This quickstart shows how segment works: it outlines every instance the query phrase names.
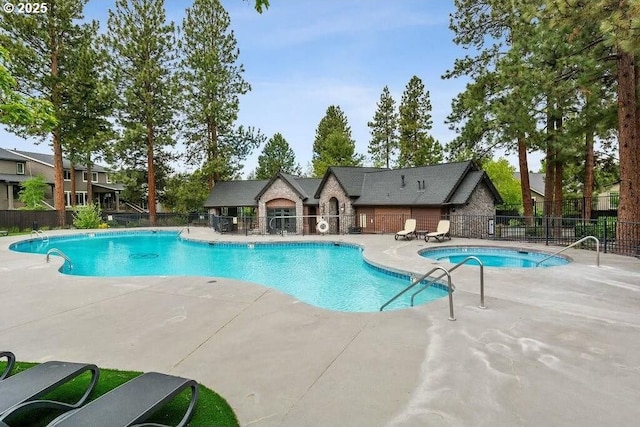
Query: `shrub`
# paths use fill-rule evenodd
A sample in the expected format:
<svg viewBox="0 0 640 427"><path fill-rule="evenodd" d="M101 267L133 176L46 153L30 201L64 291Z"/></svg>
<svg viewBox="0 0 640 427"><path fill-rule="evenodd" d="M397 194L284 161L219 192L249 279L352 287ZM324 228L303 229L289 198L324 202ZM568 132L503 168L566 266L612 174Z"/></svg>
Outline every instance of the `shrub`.
<svg viewBox="0 0 640 427"><path fill-rule="evenodd" d="M97 205L92 204L90 205L83 206L75 208L73 223L74 227L81 229L87 229L98 228L102 225L101 208Z"/></svg>
<svg viewBox="0 0 640 427"><path fill-rule="evenodd" d="M596 237L599 239L603 239L606 231L606 236L608 240L613 240L616 236L616 225L617 217L602 217L598 217L598 218L596 223L577 223L575 226L575 238L582 238L591 235Z"/></svg>

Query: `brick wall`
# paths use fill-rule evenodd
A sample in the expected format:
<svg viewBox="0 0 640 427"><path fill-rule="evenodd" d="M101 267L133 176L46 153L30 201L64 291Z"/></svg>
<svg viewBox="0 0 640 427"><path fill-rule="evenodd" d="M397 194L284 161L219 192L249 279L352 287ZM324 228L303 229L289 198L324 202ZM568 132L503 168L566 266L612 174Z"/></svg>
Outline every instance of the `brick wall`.
<svg viewBox="0 0 640 427"><path fill-rule="evenodd" d="M303 206L303 201L293 189L286 183L282 179L278 178L273 183L262 195L258 202L258 213L260 224L260 230L267 230L266 216L267 214L267 203L273 200L285 199L295 203L296 215L303 215L304 211ZM303 230L303 223L302 219L296 220L296 233L301 234Z"/></svg>

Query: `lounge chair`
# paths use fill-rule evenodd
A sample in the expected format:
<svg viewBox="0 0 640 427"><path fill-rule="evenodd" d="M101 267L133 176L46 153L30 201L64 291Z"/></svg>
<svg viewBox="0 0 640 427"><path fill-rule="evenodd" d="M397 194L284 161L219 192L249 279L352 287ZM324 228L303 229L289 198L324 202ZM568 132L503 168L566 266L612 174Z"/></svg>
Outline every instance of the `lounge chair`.
<svg viewBox="0 0 640 427"><path fill-rule="evenodd" d="M0 375L0 380L2 380L8 376L12 369L15 363L15 357L13 353L6 351L0 351L0 359L2 358L6 358L7 360L7 364L4 370Z"/></svg>
<svg viewBox="0 0 640 427"><path fill-rule="evenodd" d="M437 241L442 242L446 238L451 239L449 232L450 228L450 220L440 220L437 225L437 229L435 232L425 233L425 242L428 242L431 237L435 238Z"/></svg>
<svg viewBox="0 0 640 427"><path fill-rule="evenodd" d="M101 427L154 426L161 427L161 424L146 424L145 421L154 413L187 388L191 388L191 400L184 416L176 427L184 427L191 417L198 397L198 384L193 380L152 372L141 375L116 388L84 406L73 411L65 413L51 422L47 427L88 427Z"/></svg>
<svg viewBox="0 0 640 427"><path fill-rule="evenodd" d="M416 237L416 219L407 219L404 226L404 229L400 231L395 234L395 240L398 240L398 237L403 237L408 240L410 240L412 235Z"/></svg>
<svg viewBox="0 0 640 427"><path fill-rule="evenodd" d="M10 425L9 419L30 409L43 408L66 410L76 409L84 404L99 378L99 370L95 365L90 364L50 361L41 364L6 378L0 381L0 425L4 422ZM46 394L67 383L87 371L91 372L91 380L84 393L75 404L40 399Z"/></svg>

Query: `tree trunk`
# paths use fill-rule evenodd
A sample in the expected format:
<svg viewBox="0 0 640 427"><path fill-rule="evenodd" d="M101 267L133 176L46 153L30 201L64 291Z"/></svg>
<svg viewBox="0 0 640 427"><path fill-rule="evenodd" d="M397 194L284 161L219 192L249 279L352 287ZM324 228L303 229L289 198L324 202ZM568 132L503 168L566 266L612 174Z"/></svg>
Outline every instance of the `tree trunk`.
<svg viewBox="0 0 640 427"><path fill-rule="evenodd" d="M156 199L154 153L154 127L149 121L147 124L147 149L148 181L148 199L149 221L151 226L156 226Z"/></svg>
<svg viewBox="0 0 640 427"><path fill-rule="evenodd" d="M53 136L54 164L54 206L58 214L58 223L60 227L64 227L66 219L64 192L63 167L62 152L62 148L58 129L57 128L52 131Z"/></svg>
<svg viewBox="0 0 640 427"><path fill-rule="evenodd" d="M92 167L90 162L87 162L86 166L87 168L87 185L86 189L87 193L87 204L93 204L92 180Z"/></svg>
<svg viewBox="0 0 640 427"><path fill-rule="evenodd" d="M76 171L75 164L71 162L70 171L71 186L70 199L70 204L72 208L76 207Z"/></svg>
<svg viewBox="0 0 640 427"><path fill-rule="evenodd" d="M534 220L533 205L531 195L531 189L529 179L529 174L526 144L523 135L519 135L517 140L520 175L521 191L523 203L525 220L527 225L532 225Z"/></svg>
<svg viewBox="0 0 640 427"><path fill-rule="evenodd" d="M545 196L543 211L545 217L552 216L553 196L553 191L555 183L555 168L556 156L554 148L554 120L549 110L547 116L547 135L545 159L545 190L544 198ZM549 102L546 109L550 110L551 106Z"/></svg>
<svg viewBox="0 0 640 427"><path fill-rule="evenodd" d="M594 132L590 125L585 132L585 143L586 147L584 184L583 199L583 220L587 221L591 219L591 211L593 194L595 158L594 153Z"/></svg>
<svg viewBox="0 0 640 427"><path fill-rule="evenodd" d="M563 160L561 156L560 150L555 150L555 161L553 191L553 216L556 218L562 218L563 212L563 195L562 191L563 187L563 171L564 169ZM563 123L561 114L557 114L554 120L554 141L557 145L557 136L562 130Z"/></svg>
<svg viewBox="0 0 640 427"><path fill-rule="evenodd" d="M65 209L64 190L63 170L62 149L59 124L52 130L52 143L54 154L54 207L58 214L58 225L64 228L66 219ZM51 57L50 74L53 82L51 92L51 101L56 112L60 111L61 103L60 91L58 79L59 71L58 63L59 49L58 43L59 39L56 33L55 25L51 25L49 32L50 37Z"/></svg>
<svg viewBox="0 0 640 427"><path fill-rule="evenodd" d="M640 179L638 176L640 168L639 159L640 143L638 139L639 134L638 111L636 88L638 80L635 75L634 56L619 49L617 59L618 121L619 154L620 162L620 192L618 212L618 223L617 238L632 253L640 243L640 237L633 229L631 225L623 223L640 222L640 204L639 199L640 191L638 187Z"/></svg>

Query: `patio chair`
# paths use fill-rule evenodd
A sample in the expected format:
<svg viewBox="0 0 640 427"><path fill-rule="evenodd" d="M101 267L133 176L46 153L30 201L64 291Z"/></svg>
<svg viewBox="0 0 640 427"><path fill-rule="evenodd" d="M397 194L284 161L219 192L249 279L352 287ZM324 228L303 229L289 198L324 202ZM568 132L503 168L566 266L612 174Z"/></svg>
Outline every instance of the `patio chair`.
<svg viewBox="0 0 640 427"><path fill-rule="evenodd" d="M451 239L449 232L450 228L450 220L440 220L437 225L437 229L435 232L425 233L425 242L428 242L431 237L434 237L438 242L442 242L446 238Z"/></svg>
<svg viewBox="0 0 640 427"><path fill-rule="evenodd" d="M191 387L191 399L184 416L176 427L186 426L193 413L198 397L198 384L193 380L152 372L141 375L116 388L84 406L73 411L65 413L51 422L47 427L87 427L102 427L153 426L162 427L162 424L151 423L147 424L145 422L149 417L168 403L184 390Z"/></svg>
<svg viewBox="0 0 640 427"><path fill-rule="evenodd" d="M408 240L410 240L412 235L416 236L416 219L407 219L404 226L404 229L400 231L395 234L395 240L398 240L398 237L403 237Z"/></svg>
<svg viewBox="0 0 640 427"><path fill-rule="evenodd" d="M50 361L41 364L6 378L0 381L0 426L2 421L10 425L9 419L21 414L30 409L38 409L45 408L49 409L68 410L75 409L84 404L99 378L99 370L95 365L91 364ZM68 403L42 399L46 394L71 381L85 372L91 372L91 380L84 393L76 403Z"/></svg>
<svg viewBox="0 0 640 427"><path fill-rule="evenodd" d="M4 370L0 375L0 380L2 380L8 376L12 369L15 363L15 357L13 353L6 351L0 351L0 359L2 358L6 358L7 360L7 364Z"/></svg>

